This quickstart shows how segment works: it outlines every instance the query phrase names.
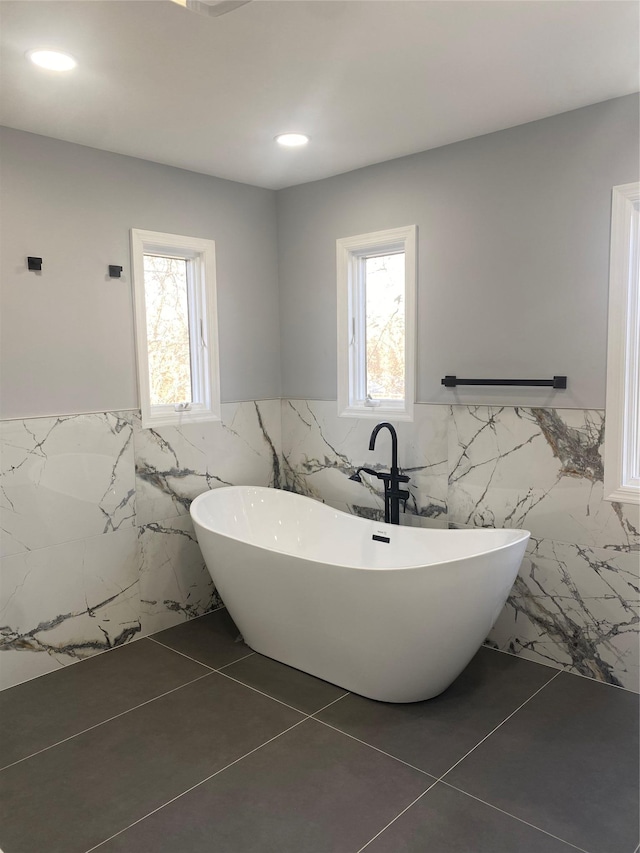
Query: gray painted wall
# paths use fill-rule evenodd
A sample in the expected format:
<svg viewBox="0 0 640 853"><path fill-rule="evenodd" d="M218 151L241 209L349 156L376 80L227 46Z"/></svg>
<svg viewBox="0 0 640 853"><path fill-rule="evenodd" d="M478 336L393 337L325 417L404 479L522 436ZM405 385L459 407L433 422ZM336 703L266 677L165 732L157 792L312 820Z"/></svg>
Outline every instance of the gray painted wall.
<svg viewBox="0 0 640 853"><path fill-rule="evenodd" d="M415 222L419 229L418 352L417 399L424 402L497 403L603 408L605 395L610 205L612 186L638 180L638 98L634 95L279 192L278 213L283 397L336 399L336 322L335 239ZM566 373L570 384L566 393L539 389L444 389L439 382L446 373L469 377L548 377Z"/></svg>
<svg viewBox="0 0 640 853"><path fill-rule="evenodd" d="M128 229L134 227L216 239L217 246L222 401L274 397L336 399L336 320L335 239L415 222L419 228L418 358L417 400L424 402L494 403L599 408L604 407L610 206L611 186L638 179L638 99L630 96L277 193L9 129L1 129L1 283L0 418L137 408ZM551 377L555 372L569 375L567 392L528 389L446 390L439 383L446 372L464 376ZM42 255L45 264L41 276L26 271L26 255ZM106 278L109 263L125 266L121 281Z"/></svg>
<svg viewBox="0 0 640 853"><path fill-rule="evenodd" d="M274 192L5 128L0 135L2 170L0 174L2 257L0 416L5 418L137 408L129 239L131 227L207 238L216 240L222 401L261 399L280 396L280 345L276 241L276 196ZM43 256L42 275L26 271L27 255ZM107 279L108 264L124 266L122 280Z"/></svg>

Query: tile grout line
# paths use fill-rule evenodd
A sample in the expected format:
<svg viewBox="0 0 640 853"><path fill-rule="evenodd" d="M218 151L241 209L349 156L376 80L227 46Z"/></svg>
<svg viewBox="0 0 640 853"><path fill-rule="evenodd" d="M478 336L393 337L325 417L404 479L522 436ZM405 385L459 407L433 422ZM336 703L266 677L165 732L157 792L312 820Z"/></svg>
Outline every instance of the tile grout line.
<svg viewBox="0 0 640 853"><path fill-rule="evenodd" d="M1 693L5 690L9 690L40 679L52 674L63 670L67 667L90 661L109 652L111 652L128 647L131 644L146 640L150 640L155 635L141 635L132 638L126 643L108 648L102 649L98 652L87 657L61 664L58 668L48 672L45 672L18 682L0 690ZM205 613L191 618L180 624L185 624L189 622L195 621L218 611L227 609L223 604L221 606ZM33 549L23 553L29 553L42 549ZM162 629L156 633L160 633L165 630L170 630L168 629ZM100 536L105 534L94 534L94 536ZM91 414L100 414L98 413L88 413ZM46 548L51 546L42 546ZM126 412L130 410L122 410Z"/></svg>
<svg viewBox="0 0 640 853"><path fill-rule="evenodd" d="M565 671L557 670L554 675L531 695L438 778L434 779L433 775L317 718L316 715L350 695L349 690L314 712L308 714L254 687L226 674L222 670L254 655L253 651L217 669L201 662L150 636L141 639L147 639L203 667L209 671L200 676L85 729L7 765L0 772L128 713L191 684L209 676L214 672L245 687L302 715L301 719L287 729L256 747L175 797L132 823L128 826L91 848L85 853L90 853L158 811L211 779L228 768L310 719L315 721L429 777L434 780L429 787L407 806L360 849L358 853L367 847L439 782L508 816L566 844L582 853L588 853L583 849L489 803L445 781L444 777L449 773L548 685ZM636 847L634 853L640 853L640 847Z"/></svg>
<svg viewBox="0 0 640 853"><path fill-rule="evenodd" d="M148 640L189 660L208 670L208 672L167 691L123 711L51 744L45 747L6 765L0 768L0 773L14 766L38 755L83 734L148 704L154 701L170 694L203 678L220 671L189 656L155 639L151 636L138 638L141 640ZM255 651L250 653L236 660L224 665L222 669L255 654ZM112 649L106 651L112 651Z"/></svg>
<svg viewBox="0 0 640 853"><path fill-rule="evenodd" d="M125 643L108 648L103 649L87 657L73 660L66 663L61 663L58 668L23 680L1 689L0 692L5 692L39 680L53 674L63 671L68 667L89 662L108 653L124 649L134 644L151 638L143 635L133 637ZM95 534L97 536L110 534ZM32 551L22 552L25 553L32 553ZM74 542L79 540L70 540Z"/></svg>
<svg viewBox="0 0 640 853"><path fill-rule="evenodd" d="M347 696L351 695L350 691L346 691L346 692L332 701L332 702L313 712L310 716L315 719L315 715L320 713L330 706L343 699ZM318 722L322 722L319 719Z"/></svg>
<svg viewBox="0 0 640 853"><path fill-rule="evenodd" d="M310 718L335 731L385 756L390 758L434 780L434 783L439 780L430 773L395 756L340 729L326 722L311 715Z"/></svg>
<svg viewBox="0 0 640 853"><path fill-rule="evenodd" d="M219 675L228 679L269 699L278 703L291 710L303 715L305 719L309 719L312 715L305 712L297 708L262 691L257 688L252 686L229 675L225 672L217 671Z"/></svg>
<svg viewBox="0 0 640 853"><path fill-rule="evenodd" d="M473 747L459 759L444 773L439 777L438 781L440 781L454 769L459 764L464 760L493 734L516 714L520 710L559 676L562 672L559 671L540 687L486 735Z"/></svg>
<svg viewBox="0 0 640 853"><path fill-rule="evenodd" d="M204 663L158 640L153 639L153 637L147 637L153 642L186 658L191 661L207 668L215 672L220 672L224 669L233 665L238 662L256 654L255 652L251 651L247 654L217 668Z"/></svg>
<svg viewBox="0 0 640 853"><path fill-rule="evenodd" d="M440 778L438 782L495 810L543 833L583 853L590 853L590 852L552 833L501 808L470 793L447 782Z"/></svg>
<svg viewBox="0 0 640 853"><path fill-rule="evenodd" d="M374 841L396 821L411 808L431 790L439 783L440 783L491 808L556 840L582 853L588 853L590 852L573 844L541 828L498 807L444 781L441 778L434 781L432 785L404 809L363 846L356 853L360 853ZM638 847L633 853L639 853L640 847Z"/></svg>
<svg viewBox="0 0 640 853"><path fill-rule="evenodd" d="M638 691L631 687L626 687L620 684L615 684L597 679L579 672L575 672L566 668L559 671L569 676L581 678L590 682L594 682L606 688L618 689L633 695L638 695ZM633 853L638 853L640 850L640 845L639 845Z"/></svg>
<svg viewBox="0 0 640 853"><path fill-rule="evenodd" d="M506 650L483 644L481 648L488 649L516 659L526 661L537 664L546 668L555 670L559 673L563 673L569 676L573 676L611 688L622 690L638 696L638 691L633 688L600 680L591 676L576 672L569 668L569 664L563 665L560 664L556 665L525 657ZM634 853L640 853L640 846L633 852Z"/></svg>
<svg viewBox="0 0 640 853"><path fill-rule="evenodd" d="M217 771L179 794L108 838L104 839L85 853L90 853L127 830L156 813L196 788L213 778L217 775L250 755L308 720L313 719L312 714L307 714L272 697L233 678L225 676L231 680L277 702L298 713L303 714L304 717L282 732L266 741ZM313 713L319 713L350 693L346 692ZM208 677L212 673L207 673L198 679ZM248 655L244 657L248 657L255 653ZM219 672L217 669L212 671Z"/></svg>
<svg viewBox="0 0 640 853"><path fill-rule="evenodd" d="M200 664L206 666L213 671L239 684L296 712L302 714L307 718L312 717L314 713L319 713L325 708L349 694L348 691L327 705L311 714L305 712L263 691L229 675L222 671L227 668L238 662L256 654L252 650L250 653L217 669L204 664ZM201 662L181 652L176 652L196 664ZM155 643L173 651L177 651L171 647L149 637Z"/></svg>
<svg viewBox="0 0 640 853"><path fill-rule="evenodd" d="M201 662L153 638L149 636L144 638L193 662L209 670L209 671L186 683L137 705L59 741L20 759L0 769L0 772L74 738L152 702L211 675L216 673L232 681L282 705L290 710L302 715L302 719L272 738L259 745L252 750L235 760L158 807L108 838L103 840L86 852L89 853L127 830L206 782L226 769L232 766L304 722L312 718L312 714L308 714L221 671L221 670L256 654L253 651L217 669ZM319 713L350 694L348 691L312 713Z"/></svg>
<svg viewBox="0 0 640 853"><path fill-rule="evenodd" d="M191 680L186 682L136 705L84 729L58 741L0 768L0 773L14 766L73 739L85 733L93 730L157 700L173 693L202 679L210 676L212 672L207 672Z"/></svg>
<svg viewBox="0 0 640 853"><path fill-rule="evenodd" d="M347 696L351 694L348 691L343 694L330 702L326 705L322 707L309 716L310 719L315 719L315 714L320 713Z"/></svg>
<svg viewBox="0 0 640 853"><path fill-rule="evenodd" d="M184 796L212 779L218 775L262 748L271 743L298 726L305 722L309 717L305 717L283 731L226 765L215 772L151 811L122 829L85 851L85 853L91 853L113 839L122 834Z"/></svg>
<svg viewBox="0 0 640 853"><path fill-rule="evenodd" d="M252 754L305 722L313 720L374 750L427 776L434 780L418 799L439 781L429 774L405 762L330 725L316 718L313 714L318 714L350 694L349 690L312 714L307 714L236 679L214 670L225 677L266 697L298 713L303 714L304 717L282 732L266 741L217 771L156 808L86 851L86 853L90 853L144 820L163 809L177 800ZM208 677L212 673L208 673L200 678ZM405 811L413 804L413 802L406 807Z"/></svg>
<svg viewBox="0 0 640 853"><path fill-rule="evenodd" d="M256 654L256 653L252 651L248 653L248 654L220 667L217 671L220 672L228 667L229 667Z"/></svg>
<svg viewBox="0 0 640 853"><path fill-rule="evenodd" d="M540 687L500 723L495 727L470 750L457 761L443 774L434 781L432 785L404 809L374 836L366 842L367 843L356 852L360 853L384 832L410 808L438 783L449 784L443 781L445 776L477 748L498 729L512 717L516 713L550 683L562 673L559 671ZM427 775L427 772L414 767L406 762L402 762ZM507 812L503 812L511 817L516 817ZM528 824L536 829L540 828L531 824L530 824ZM588 851L582 851L582 853L588 853ZM450 788L455 786L449 785ZM462 794L467 792L461 791ZM520 822L526 823L524 820ZM545 829L540 831L545 832ZM550 835L550 832L545 834ZM575 848L579 850L582 848ZM362 741L360 742L364 743L366 742ZM375 749L377 747L371 747ZM381 752L383 750L377 750ZM386 755L388 753L382 753ZM401 759L395 759L401 761ZM557 839L563 841L563 839ZM576 845L570 845L574 847ZM503 810L497 809L501 811Z"/></svg>
<svg viewBox="0 0 640 853"><path fill-rule="evenodd" d="M167 645L163 643L158 640L153 639L153 637L147 637L150 641L181 656L193 662L205 667L213 672L217 672L217 669L207 664L202 663L194 658Z"/></svg>
<svg viewBox="0 0 640 853"><path fill-rule="evenodd" d="M436 779L431 785L409 804L397 815L390 821L377 833L364 844L356 853L360 853L381 835L396 821L432 789L438 782Z"/></svg>

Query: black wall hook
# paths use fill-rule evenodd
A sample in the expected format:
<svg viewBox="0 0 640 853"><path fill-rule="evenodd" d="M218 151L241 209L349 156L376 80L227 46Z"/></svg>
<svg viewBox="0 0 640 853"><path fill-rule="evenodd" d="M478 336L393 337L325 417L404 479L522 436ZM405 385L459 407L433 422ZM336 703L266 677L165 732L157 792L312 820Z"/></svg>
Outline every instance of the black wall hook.
<svg viewBox="0 0 640 853"><path fill-rule="evenodd" d="M28 269L32 271L41 271L42 267L42 258L38 257L33 257L29 256L27 259L28 265Z"/></svg>
<svg viewBox="0 0 640 853"><path fill-rule="evenodd" d="M123 270L123 266L113 265L109 265L108 270L109 268L109 277L114 278L120 278Z"/></svg>

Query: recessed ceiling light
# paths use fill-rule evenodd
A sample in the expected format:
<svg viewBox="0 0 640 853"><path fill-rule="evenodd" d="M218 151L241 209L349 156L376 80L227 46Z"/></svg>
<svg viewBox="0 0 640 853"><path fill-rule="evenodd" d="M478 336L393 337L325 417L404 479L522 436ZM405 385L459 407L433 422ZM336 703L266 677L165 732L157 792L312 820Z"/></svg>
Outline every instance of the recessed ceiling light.
<svg viewBox="0 0 640 853"><path fill-rule="evenodd" d="M77 62L71 55L58 51L39 49L35 49L27 52L27 56L32 62L40 67L50 70L59 71L67 71L76 67Z"/></svg>
<svg viewBox="0 0 640 853"><path fill-rule="evenodd" d="M298 133L284 133L275 137L275 140L281 145L287 147L297 147L305 145L310 141L310 137L304 134Z"/></svg>

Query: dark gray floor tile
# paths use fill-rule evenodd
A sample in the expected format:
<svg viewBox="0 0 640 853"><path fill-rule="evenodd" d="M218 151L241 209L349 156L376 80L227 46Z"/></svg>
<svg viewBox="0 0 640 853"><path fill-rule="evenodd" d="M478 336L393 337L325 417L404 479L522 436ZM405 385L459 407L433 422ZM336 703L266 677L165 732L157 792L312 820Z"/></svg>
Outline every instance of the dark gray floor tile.
<svg viewBox="0 0 640 853"><path fill-rule="evenodd" d="M147 640L142 639L1 692L0 699L0 768L22 758L207 673L208 669Z"/></svg>
<svg viewBox="0 0 640 853"><path fill-rule="evenodd" d="M279 733L301 719L300 714L212 671L201 679L0 772L0 848L9 853L82 853Z"/></svg>
<svg viewBox="0 0 640 853"><path fill-rule="evenodd" d="M165 630L153 635L154 639L210 667L217 668L224 666L250 653L251 649L243 643L239 631L225 608Z"/></svg>
<svg viewBox="0 0 640 853"><path fill-rule="evenodd" d="M638 696L591 680L563 673L547 686L450 773L446 781L568 841L595 853L630 853L638 842Z"/></svg>
<svg viewBox="0 0 640 853"><path fill-rule="evenodd" d="M213 853L354 853L434 781L430 778L312 720L308 720L109 842L100 849L102 853L138 853L149 850L155 853Z"/></svg>
<svg viewBox="0 0 640 853"><path fill-rule="evenodd" d="M314 713L345 694L345 690L257 653L225 668L225 674L237 679L261 691L306 713Z"/></svg>
<svg viewBox="0 0 640 853"><path fill-rule="evenodd" d="M575 848L439 782L366 848L367 853L425 853L429 851L436 853L571 853L575 853Z"/></svg>
<svg viewBox="0 0 640 853"><path fill-rule="evenodd" d="M436 776L440 776L556 673L550 668L483 647L451 687L439 696L421 703L401 704L381 703L351 694L320 713L318 718Z"/></svg>

